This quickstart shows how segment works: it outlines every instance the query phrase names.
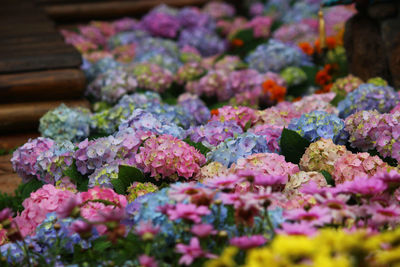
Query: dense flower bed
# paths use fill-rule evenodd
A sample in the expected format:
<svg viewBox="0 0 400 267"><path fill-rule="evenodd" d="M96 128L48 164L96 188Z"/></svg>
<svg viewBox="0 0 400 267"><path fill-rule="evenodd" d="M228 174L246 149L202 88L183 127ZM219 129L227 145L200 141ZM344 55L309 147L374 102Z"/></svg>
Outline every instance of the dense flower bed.
<svg viewBox="0 0 400 267"><path fill-rule="evenodd" d="M335 7L325 10L327 41L326 49L319 42L317 13L321 0L247 1L248 17L237 16L233 7L222 2L209 3L201 9L196 7L175 8L163 5L154 8L140 20L126 18L111 22L92 22L73 31L62 30L65 40L81 51L84 62L82 66L89 82L86 95L93 105L91 110L70 108L62 105L43 116L40 121L41 137L29 141L14 152L11 160L15 171L24 179L14 197L0 194L0 266L227 266L395 266L399 265L400 181L400 114L399 93L380 77L365 82L347 73L342 38L344 21L354 14L354 7Z"/></svg>

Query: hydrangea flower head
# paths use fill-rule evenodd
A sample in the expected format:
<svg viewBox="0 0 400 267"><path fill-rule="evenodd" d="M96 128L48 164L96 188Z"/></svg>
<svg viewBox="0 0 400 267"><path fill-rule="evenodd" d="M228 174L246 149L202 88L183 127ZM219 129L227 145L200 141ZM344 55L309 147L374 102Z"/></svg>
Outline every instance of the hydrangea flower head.
<svg viewBox="0 0 400 267"><path fill-rule="evenodd" d="M280 72L280 76L284 79L288 86L294 86L299 85L306 81L307 80L307 76L306 74L301 68L297 67L287 67Z"/></svg>
<svg viewBox="0 0 400 267"><path fill-rule="evenodd" d="M135 76L139 87L140 88L151 90L157 92L162 92L169 88L173 81L173 74L168 70L164 69L156 64L148 63L139 63L135 64L132 70L133 75Z"/></svg>
<svg viewBox="0 0 400 267"><path fill-rule="evenodd" d="M168 178L174 180L178 178L178 176L188 179L195 176L200 171L200 167L206 162L205 157L201 154L193 147L186 143L170 135L162 135L157 137L153 136L147 139L144 143L136 157L137 166L143 169L143 171L158 179L163 178Z"/></svg>
<svg viewBox="0 0 400 267"><path fill-rule="evenodd" d="M148 13L142 20L143 27L154 36L166 37L167 38L175 38L180 27L179 20L175 17L167 13L162 12L158 12L153 10L153 11Z"/></svg>
<svg viewBox="0 0 400 267"><path fill-rule="evenodd" d="M323 111L314 111L303 115L298 119L293 119L289 125L287 129L293 130L300 134L303 137L312 142L317 140L321 138L333 139L336 143L340 143L346 141L343 135L344 122L339 118L335 115L330 114Z"/></svg>
<svg viewBox="0 0 400 267"><path fill-rule="evenodd" d="M183 47L187 45L191 46L197 49L201 54L201 55L205 57L212 56L225 52L227 48L227 42L219 37L216 33L208 29L200 27L192 29L186 29L181 31L178 42L179 46Z"/></svg>
<svg viewBox="0 0 400 267"><path fill-rule="evenodd" d="M219 122L233 121L235 122L244 129L250 128L252 126L256 123L259 117L256 111L257 110L252 109L248 107L241 106L235 107L229 106L225 106L223 107L218 109L211 118L211 121L221 121Z"/></svg>
<svg viewBox="0 0 400 267"><path fill-rule="evenodd" d="M346 181L351 181L358 177L371 177L377 173L385 170L389 166L384 162L377 156L372 156L368 153L360 153L354 154L350 153L346 153L335 162L334 166L334 170L332 174L335 180L336 184L343 183Z"/></svg>
<svg viewBox="0 0 400 267"><path fill-rule="evenodd" d="M343 78L340 78L335 81L331 88L331 91L344 96L358 88L363 82L361 79L351 74Z"/></svg>
<svg viewBox="0 0 400 267"><path fill-rule="evenodd" d="M178 97L178 105L182 107L182 108L186 113L191 115L193 121L194 121L195 125L199 125L203 124L209 120L211 116L211 115L210 111L206 105L197 95L193 95L188 93L184 93Z"/></svg>
<svg viewBox="0 0 400 267"><path fill-rule="evenodd" d="M127 196L129 202L133 202L136 198L140 197L146 194L156 192L158 189L158 187L152 183L148 182L145 183L135 182L127 189L128 194L128 198Z"/></svg>
<svg viewBox="0 0 400 267"><path fill-rule="evenodd" d="M255 134L247 132L237 136L238 137L230 138L221 143L213 150L206 156L210 160L219 162L223 164L224 166L229 167L234 163L241 159L256 153L261 153L270 152L268 149L268 144L264 136L255 135Z"/></svg>
<svg viewBox="0 0 400 267"><path fill-rule="evenodd" d="M292 47L281 42L273 39L272 39L266 44L261 44L252 52L246 57L246 61L249 65L249 68L258 70L261 73L265 73L269 71L275 72L279 72L285 68L291 66L301 66L309 63L306 55L297 47Z"/></svg>
<svg viewBox="0 0 400 267"><path fill-rule="evenodd" d="M335 145L331 139L322 138L315 142L311 143L309 147L307 148L300 161L300 168L305 171L320 171L324 170L332 174L334 170L334 165L339 158L348 152L345 146L339 145Z"/></svg>
<svg viewBox="0 0 400 267"><path fill-rule="evenodd" d="M358 111L367 110L376 110L382 113L388 112L399 103L399 95L394 91L392 87L386 86L377 86L373 84L362 84L355 90L349 93L345 99L338 103L339 115L341 118L345 118Z"/></svg>
<svg viewBox="0 0 400 267"><path fill-rule="evenodd" d="M90 111L86 109L70 108L63 104L55 109L48 111L40 120L39 130L43 137L47 137L57 141L68 140L74 142L81 141L89 136Z"/></svg>
<svg viewBox="0 0 400 267"><path fill-rule="evenodd" d="M40 137L32 140L31 139L26 143L13 152L13 155L11 159L14 171L16 171L20 177L22 177L25 182L36 177L38 175L37 160L40 154L48 150L56 143L51 139Z"/></svg>
<svg viewBox="0 0 400 267"><path fill-rule="evenodd" d="M187 132L193 142L201 142L208 147L212 146L216 146L228 138L231 138L238 135L243 133L242 128L234 121L227 121L223 122L217 121L211 121L204 125L189 129Z"/></svg>
<svg viewBox="0 0 400 267"><path fill-rule="evenodd" d="M228 75L226 71L218 70L211 70L207 74L196 81L192 81L187 83L185 89L189 92L195 94L199 96L206 95L204 96L210 97L217 96L218 100L223 101L229 99L233 94L233 93L228 86Z"/></svg>
<svg viewBox="0 0 400 267"><path fill-rule="evenodd" d="M23 236L31 235L35 231L36 227L44 221L46 217L47 213L59 211L58 210L75 194L68 190L63 190L55 188L52 184L47 184L35 192L31 193L30 197L24 200L22 204L24 208L23 212L14 219L18 225Z"/></svg>

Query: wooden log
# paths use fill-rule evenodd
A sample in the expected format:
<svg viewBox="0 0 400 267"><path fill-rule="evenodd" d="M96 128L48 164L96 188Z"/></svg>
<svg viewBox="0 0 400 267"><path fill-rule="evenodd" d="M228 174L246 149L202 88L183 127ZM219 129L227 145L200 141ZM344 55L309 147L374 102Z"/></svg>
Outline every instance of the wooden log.
<svg viewBox="0 0 400 267"><path fill-rule="evenodd" d="M4 193L13 194L15 190L16 189L17 189L19 185L22 181L22 179L18 174L14 173L9 173L5 174L1 174L0 177L0 191Z"/></svg>
<svg viewBox="0 0 400 267"><path fill-rule="evenodd" d="M11 103L35 101L69 99L77 99L83 96L86 84L84 73L78 69L61 69L57 70L9 74L4 74L0 75L0 103Z"/></svg>
<svg viewBox="0 0 400 267"><path fill-rule="evenodd" d="M90 107L89 103L85 100L73 100L71 101L58 101L36 102L26 103L8 104L4 104L0 105L0 134L4 134L14 132L20 132L30 130L37 130L39 123L39 119L48 111L57 107L64 102L67 106L74 107Z"/></svg>
<svg viewBox="0 0 400 267"><path fill-rule="evenodd" d="M160 4L167 4L173 6L180 7L190 5L199 5L207 3L210 0L141 0L137 1L112 1L89 3L75 3L69 4L49 5L44 7L45 10L49 17L57 21L71 21L76 20L99 19L104 19L124 16L144 14L145 13L152 8Z"/></svg>

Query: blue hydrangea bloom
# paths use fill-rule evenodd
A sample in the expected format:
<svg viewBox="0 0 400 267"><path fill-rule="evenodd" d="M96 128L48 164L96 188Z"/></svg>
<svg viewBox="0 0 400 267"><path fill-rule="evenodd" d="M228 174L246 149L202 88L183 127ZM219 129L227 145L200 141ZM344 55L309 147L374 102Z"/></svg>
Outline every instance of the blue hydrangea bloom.
<svg viewBox="0 0 400 267"><path fill-rule="evenodd" d="M340 118L333 114L328 113L323 111L315 111L308 113L304 114L299 118L293 119L289 125L288 129L295 131L303 137L312 142L313 142L321 138L331 139L338 144L342 144L346 141L345 137L347 137L343 134L344 128L344 122Z"/></svg>
<svg viewBox="0 0 400 267"><path fill-rule="evenodd" d="M136 59L135 57L135 62L144 63L153 63L159 65L159 66L172 72L172 73L176 73L178 69L182 66L182 62L181 62L179 57L172 56L168 54L162 53L157 51L153 51L143 54L139 55Z"/></svg>
<svg viewBox="0 0 400 267"><path fill-rule="evenodd" d="M191 117L190 120L195 125L200 125L205 123L211 118L211 114L210 111L204 102L196 95L182 94L178 99L178 106L182 107L183 111L188 115Z"/></svg>
<svg viewBox="0 0 400 267"><path fill-rule="evenodd" d="M47 137L52 139L56 141L62 141L69 140L73 142L78 142L83 140L89 136L89 127L90 119L91 115L89 109L77 108L70 108L63 104L59 105L61 106L47 112L40 120L39 130L43 137Z"/></svg>
<svg viewBox="0 0 400 267"><path fill-rule="evenodd" d="M155 114L148 110L139 109L135 109L129 118L121 123L118 130L122 131L126 129L131 128L135 131L141 131L145 132L149 131L160 135L164 134L168 134L181 139L184 135L184 130L178 126L174 123L168 120L162 116L156 116L159 114Z"/></svg>
<svg viewBox="0 0 400 267"><path fill-rule="evenodd" d="M261 73L265 73L270 71L275 72L279 72L285 68L291 66L302 66L311 64L308 56L303 53L298 47L294 47L277 40L271 39L268 43L259 45L256 49L247 56L245 60L249 65L249 68L258 70Z"/></svg>
<svg viewBox="0 0 400 267"><path fill-rule="evenodd" d="M399 101L399 95L392 87L388 86L379 86L372 84L362 84L355 90L349 93L344 100L340 101L338 105L339 115L341 118L345 118L359 111L366 110L376 110L382 113L387 113L395 107Z"/></svg>
<svg viewBox="0 0 400 267"><path fill-rule="evenodd" d="M247 132L232 138L230 138L221 143L213 150L207 155L208 160L220 162L225 166L230 167L232 163L236 163L239 158L244 158L250 155L257 153L262 153L273 152L269 150L267 141L264 136L256 135L252 133Z"/></svg>
<svg viewBox="0 0 400 267"><path fill-rule="evenodd" d="M91 64L87 62L82 68L89 83L95 79L98 75L105 72L110 69L114 69L118 67L123 66L123 64L118 62L112 58L107 57L97 61L96 63Z"/></svg>
<svg viewBox="0 0 400 267"><path fill-rule="evenodd" d="M122 32L112 36L108 39L107 43L111 50L117 47L122 45L126 45L134 43L140 43L144 38L148 38L149 37L149 33L145 31L140 30L136 30L134 31Z"/></svg>
<svg viewBox="0 0 400 267"><path fill-rule="evenodd" d="M182 31L179 37L179 41L178 42L180 47L183 47L187 45L194 47L201 53L201 55L206 57L211 56L222 53L227 49L227 42L219 37L216 33L205 28L199 27L198 28L185 30Z"/></svg>

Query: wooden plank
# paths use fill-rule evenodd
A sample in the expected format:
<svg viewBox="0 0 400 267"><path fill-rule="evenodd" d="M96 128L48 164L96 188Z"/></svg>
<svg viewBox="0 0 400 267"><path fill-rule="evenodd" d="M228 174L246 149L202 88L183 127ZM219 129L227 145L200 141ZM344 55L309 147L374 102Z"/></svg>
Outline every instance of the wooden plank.
<svg viewBox="0 0 400 267"><path fill-rule="evenodd" d="M40 34L32 36L11 37L7 38L0 38L0 46L7 45L17 45L21 43L28 44L35 43L39 41L42 42L46 42L63 41L63 38L58 34L53 34L43 33L45 34Z"/></svg>
<svg viewBox="0 0 400 267"><path fill-rule="evenodd" d="M38 34L49 33L55 33L55 30L52 24L45 24L43 25L32 25L28 27L28 25L24 28L17 28L9 27L8 29L1 32L1 37L3 38L19 36L30 36Z"/></svg>
<svg viewBox="0 0 400 267"><path fill-rule="evenodd" d="M87 19L102 19L119 17L123 16L143 14L155 6L164 3L173 6L180 7L190 5L199 5L207 3L210 0L142 0L138 1L111 1L105 2L66 4L44 6L44 9L51 19L58 21L84 20Z"/></svg>
<svg viewBox="0 0 400 267"><path fill-rule="evenodd" d="M0 59L10 56L16 53L20 56L36 54L41 52L43 53L50 54L54 51L67 51L65 52L76 51L71 45L66 44L63 40L47 41L38 40L35 42L29 43L21 42L13 45L5 44L0 44Z"/></svg>
<svg viewBox="0 0 400 267"><path fill-rule="evenodd" d="M76 99L82 97L86 86L85 75L80 69L61 69L59 70L55 70L34 72L10 74L6 74L0 75L0 103L9 103L24 102L44 100Z"/></svg>
<svg viewBox="0 0 400 267"><path fill-rule="evenodd" d="M39 123L39 119L48 111L57 107L64 102L67 106L76 107L90 107L88 101L84 100L73 100L71 101L58 101L36 102L26 103L8 104L4 104L0 105L0 134L4 134L12 132L19 132L29 130L34 130L38 128Z"/></svg>
<svg viewBox="0 0 400 267"><path fill-rule="evenodd" d="M81 56L77 51L72 51L68 53L66 52L54 53L49 55L43 54L39 56L37 55L18 57L18 56L1 59L0 64L0 74L13 73L18 72L31 71L48 70L52 69L75 68L79 67L82 63Z"/></svg>
<svg viewBox="0 0 400 267"><path fill-rule="evenodd" d="M0 156L0 171L3 173L12 173L13 171L12 165L10 161L12 156L11 154L7 155Z"/></svg>

